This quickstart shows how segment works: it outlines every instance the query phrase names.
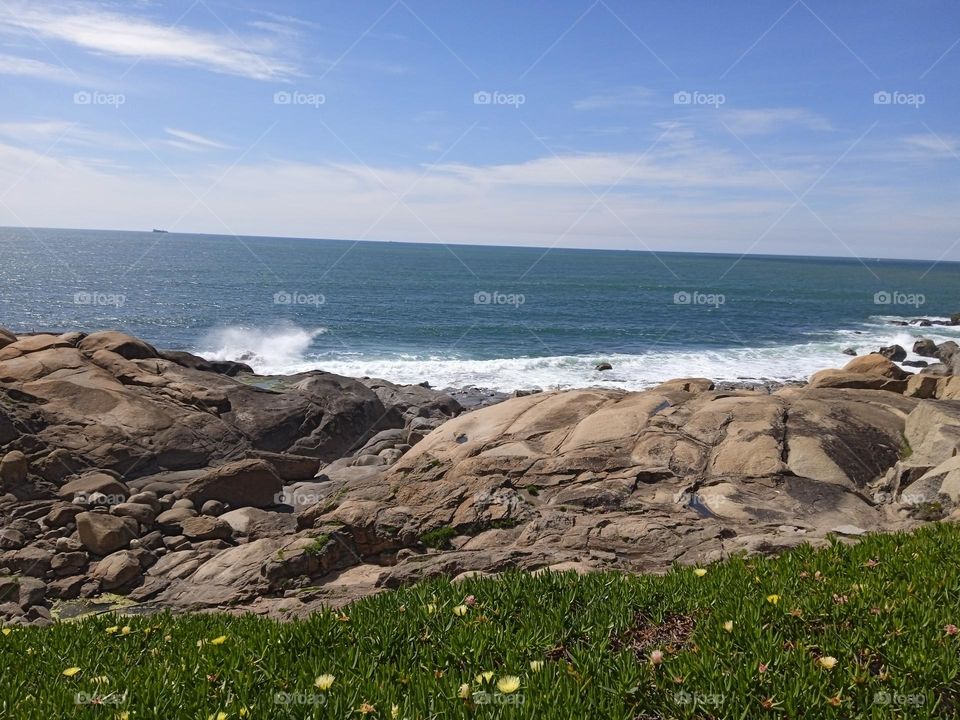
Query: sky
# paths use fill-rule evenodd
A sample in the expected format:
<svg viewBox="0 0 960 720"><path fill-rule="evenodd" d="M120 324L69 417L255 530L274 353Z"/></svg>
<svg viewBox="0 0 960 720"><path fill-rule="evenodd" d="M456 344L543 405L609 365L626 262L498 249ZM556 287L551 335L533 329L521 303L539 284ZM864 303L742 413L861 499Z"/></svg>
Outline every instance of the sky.
<svg viewBox="0 0 960 720"><path fill-rule="evenodd" d="M573 0L454 2L435 0L173 0L0 0L0 225L145 230L423 242L960 260L960 92L960 5L953 0L860 0L677 1Z"/></svg>

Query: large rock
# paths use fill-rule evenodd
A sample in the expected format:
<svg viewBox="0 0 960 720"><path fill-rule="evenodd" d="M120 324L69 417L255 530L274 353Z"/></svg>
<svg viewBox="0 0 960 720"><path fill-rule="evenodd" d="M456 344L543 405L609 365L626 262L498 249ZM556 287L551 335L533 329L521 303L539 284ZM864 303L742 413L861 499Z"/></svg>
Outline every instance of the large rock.
<svg viewBox="0 0 960 720"><path fill-rule="evenodd" d="M282 482L270 464L262 460L247 459L235 462L211 469L188 484L183 491L183 497L192 500L195 506L199 506L209 500L218 500L234 508L249 506L256 507L264 507L276 504L278 495L282 490Z"/></svg>
<svg viewBox="0 0 960 720"><path fill-rule="evenodd" d="M271 512L256 508L244 507L225 513L219 519L227 523L234 533L253 538L288 535L296 531L297 527L296 515L286 513Z"/></svg>
<svg viewBox="0 0 960 720"><path fill-rule="evenodd" d="M82 502L89 498L96 493L104 495L108 498L108 504L116 504L124 502L130 495L128 488L114 477L106 473L93 472L66 483L58 491L59 496L67 500L73 500L78 499Z"/></svg>
<svg viewBox="0 0 960 720"><path fill-rule="evenodd" d="M854 358L841 369L829 369L820 371L811 376L809 383L810 388L825 388L873 390L885 390L902 394L907 388L907 378L911 376L882 354L874 353Z"/></svg>
<svg viewBox="0 0 960 720"><path fill-rule="evenodd" d="M148 359L158 357L158 351L147 343L137 338L115 331L106 331L89 334L77 344L82 353L92 354L100 350L112 352L128 360Z"/></svg>
<svg viewBox="0 0 960 720"><path fill-rule="evenodd" d="M904 436L910 448L910 453L906 461L910 465L924 467L933 467L941 464L960 452L960 400L923 400L907 417L905 425Z"/></svg>
<svg viewBox="0 0 960 720"><path fill-rule="evenodd" d="M137 536L137 523L133 519L114 516L103 513L84 512L77 515L76 519L77 529L81 543L89 551L97 555L105 556L128 546L131 540Z"/></svg>
<svg viewBox="0 0 960 720"><path fill-rule="evenodd" d="M5 454L0 462L0 488L11 488L26 482L28 473L28 462L26 457L20 450L14 450Z"/></svg>
<svg viewBox="0 0 960 720"><path fill-rule="evenodd" d="M206 516L197 516L180 520L181 533L190 540L198 540L227 539L231 537L232 529L228 523L218 518Z"/></svg>
<svg viewBox="0 0 960 720"><path fill-rule="evenodd" d="M92 574L94 578L99 579L102 590L113 590L127 585L140 575L141 567L136 555L128 550L122 550L111 554L101 560Z"/></svg>
<svg viewBox="0 0 960 720"><path fill-rule="evenodd" d="M257 452L291 454L327 463L348 453L381 429L404 426L400 410L384 406L373 390L352 379L321 372L265 379L256 385L237 378L176 357L182 364L159 356L149 344L123 334L107 332L82 337L78 334L27 336L0 349L0 393L18 398L0 409L0 443L7 443L28 429L34 434L31 460L54 482L82 467L116 471L129 480L162 472L203 468ZM306 459L277 463L293 479L301 479L310 470ZM17 412L14 418L7 417L9 407Z"/></svg>
<svg viewBox="0 0 960 720"><path fill-rule="evenodd" d="M0 350L8 345L17 341L17 337L10 331L5 328L0 327Z"/></svg>
<svg viewBox="0 0 960 720"><path fill-rule="evenodd" d="M923 357L936 357L937 353L937 345L933 340L927 339L920 339L915 342L913 346L913 351L914 353Z"/></svg>

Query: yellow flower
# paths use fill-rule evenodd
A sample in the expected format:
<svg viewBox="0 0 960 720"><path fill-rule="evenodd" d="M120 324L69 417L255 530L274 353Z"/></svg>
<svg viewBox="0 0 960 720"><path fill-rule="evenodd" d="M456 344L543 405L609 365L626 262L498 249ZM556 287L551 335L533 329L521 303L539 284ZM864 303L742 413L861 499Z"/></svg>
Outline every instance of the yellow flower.
<svg viewBox="0 0 960 720"><path fill-rule="evenodd" d="M537 660L530 662L530 667L532 672L537 673L541 671L543 667L543 661Z"/></svg>
<svg viewBox="0 0 960 720"><path fill-rule="evenodd" d="M434 614L436 611L436 605L433 603L429 603L426 607L428 614Z"/></svg>
<svg viewBox="0 0 960 720"><path fill-rule="evenodd" d="M702 577L706 575L708 571L704 568L697 568L692 572L698 577Z"/></svg>
<svg viewBox="0 0 960 720"><path fill-rule="evenodd" d="M229 636L223 635L215 638L209 641L213 645L220 645L226 642Z"/></svg>
<svg viewBox="0 0 960 720"><path fill-rule="evenodd" d="M485 671L476 676L475 681L478 685L485 682L489 683L495 674L491 671Z"/></svg>
<svg viewBox="0 0 960 720"><path fill-rule="evenodd" d="M358 710L361 714L365 715L377 712L375 708L371 703L363 702Z"/></svg>
<svg viewBox="0 0 960 720"><path fill-rule="evenodd" d="M69 667L62 672L63 675L67 677L73 677L78 674L82 670L78 667Z"/></svg>
<svg viewBox="0 0 960 720"><path fill-rule="evenodd" d="M818 658L817 663L825 669L829 670L834 668L837 663L837 659L831 656L825 656Z"/></svg>
<svg viewBox="0 0 960 720"><path fill-rule="evenodd" d="M327 690L334 684L335 676L331 674L322 674L316 678L314 683L317 688L323 691Z"/></svg>
<svg viewBox="0 0 960 720"><path fill-rule="evenodd" d="M12 630L9 628L4 627L6 628L1 629L4 636L8 636L11 634Z"/></svg>
<svg viewBox="0 0 960 720"><path fill-rule="evenodd" d="M780 596L776 594L768 595L766 599L768 603L776 605L780 600Z"/></svg>
<svg viewBox="0 0 960 720"><path fill-rule="evenodd" d="M226 712L221 711L215 714L212 714L208 716L207 720L228 720L228 716Z"/></svg>
<svg viewBox="0 0 960 720"><path fill-rule="evenodd" d="M238 713L240 718L244 718L248 717L249 713L248 709L244 706L239 709Z"/></svg>
<svg viewBox="0 0 960 720"><path fill-rule="evenodd" d="M132 631L130 626L124 626L121 630L122 635L127 635L131 633L131 631Z"/></svg>
<svg viewBox="0 0 960 720"><path fill-rule="evenodd" d="M400 709L399 705L393 704L391 707L391 717L395 720L399 717Z"/></svg>
<svg viewBox="0 0 960 720"><path fill-rule="evenodd" d="M468 611L468 607L465 605L458 605L453 608L453 613L458 616L465 616Z"/></svg>
<svg viewBox="0 0 960 720"><path fill-rule="evenodd" d="M497 681L497 688L501 693L508 694L515 692L520 688L520 681L518 677L514 676L504 676Z"/></svg>
<svg viewBox="0 0 960 720"><path fill-rule="evenodd" d="M116 720L130 720L130 715L129 711L122 711L116 715Z"/></svg>
<svg viewBox="0 0 960 720"><path fill-rule="evenodd" d="M734 624L732 620L728 620L730 621L726 621L723 625L723 629L727 632L732 632Z"/></svg>
<svg viewBox="0 0 960 720"><path fill-rule="evenodd" d="M471 689L469 683L464 683L460 685L458 692L458 697L462 699L469 699L471 696Z"/></svg>
<svg viewBox="0 0 960 720"><path fill-rule="evenodd" d="M119 631L119 627L117 626L113 626L106 628L105 631L108 634L113 634Z"/></svg>
<svg viewBox="0 0 960 720"><path fill-rule="evenodd" d="M109 684L109 677L105 676L97 676L90 679L90 682L96 684Z"/></svg>

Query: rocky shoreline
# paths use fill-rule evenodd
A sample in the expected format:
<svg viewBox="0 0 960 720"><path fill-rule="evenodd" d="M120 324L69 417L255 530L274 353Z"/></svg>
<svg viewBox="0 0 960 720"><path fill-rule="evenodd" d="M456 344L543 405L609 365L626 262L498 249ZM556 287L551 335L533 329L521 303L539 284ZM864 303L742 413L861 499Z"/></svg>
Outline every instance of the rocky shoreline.
<svg viewBox="0 0 960 720"><path fill-rule="evenodd" d="M774 552L800 543L910 528L931 520L960 517L960 353L956 344L919 341L913 351L932 360L913 375L896 364L902 347L853 358L843 368L818 372L805 384L719 385L701 378L672 380L642 392L590 389L504 394L472 388L447 392L368 378L354 379L317 371L288 376L258 376L240 362L211 362L187 353L158 350L144 341L116 332L15 335L0 328L0 616L6 624L49 623L55 618L124 605L132 612L218 610L290 617L428 577L496 573L510 567L660 571L674 562L708 562L738 552Z"/></svg>

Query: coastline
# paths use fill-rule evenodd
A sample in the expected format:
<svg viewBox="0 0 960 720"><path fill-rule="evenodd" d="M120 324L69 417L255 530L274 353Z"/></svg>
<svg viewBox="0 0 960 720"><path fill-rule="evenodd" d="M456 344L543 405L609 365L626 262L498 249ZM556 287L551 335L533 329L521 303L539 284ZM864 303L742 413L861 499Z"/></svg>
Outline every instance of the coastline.
<svg viewBox="0 0 960 720"><path fill-rule="evenodd" d="M258 376L244 363L157 349L142 340L116 332L14 335L0 330L0 571L27 578L20 602L0 606L8 622L46 624L56 616L82 613L106 593L150 611L220 609L300 614L427 578L545 567L658 571L676 563L707 562L739 552L774 552L803 543L821 544L830 533L852 538L958 515L954 453L960 449L960 351L956 343L918 347L931 356L931 365L912 375L883 354L871 353L813 375L807 383L716 383L706 378L679 378L639 392L597 387L505 394L471 387L445 391L315 371L289 375ZM901 359L907 350L893 346L881 352Z"/></svg>

